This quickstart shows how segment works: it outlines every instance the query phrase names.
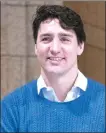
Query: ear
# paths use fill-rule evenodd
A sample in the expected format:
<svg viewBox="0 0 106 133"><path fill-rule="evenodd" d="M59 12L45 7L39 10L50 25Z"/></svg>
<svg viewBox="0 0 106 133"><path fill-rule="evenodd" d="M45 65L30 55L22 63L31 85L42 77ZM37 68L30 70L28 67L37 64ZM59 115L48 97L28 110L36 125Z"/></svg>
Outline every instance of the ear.
<svg viewBox="0 0 106 133"><path fill-rule="evenodd" d="M78 44L77 55L81 55L83 53L84 49L84 42Z"/></svg>
<svg viewBox="0 0 106 133"><path fill-rule="evenodd" d="M37 57L37 44L35 44L35 54Z"/></svg>

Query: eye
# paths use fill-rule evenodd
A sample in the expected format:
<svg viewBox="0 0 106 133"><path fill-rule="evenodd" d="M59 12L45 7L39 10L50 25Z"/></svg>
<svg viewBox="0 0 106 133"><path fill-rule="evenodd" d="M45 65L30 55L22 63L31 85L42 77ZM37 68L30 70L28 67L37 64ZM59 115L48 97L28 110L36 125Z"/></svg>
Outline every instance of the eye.
<svg viewBox="0 0 106 133"><path fill-rule="evenodd" d="M50 39L48 38L43 38L42 41L46 41Z"/></svg>
<svg viewBox="0 0 106 133"><path fill-rule="evenodd" d="M47 43L51 41L51 38L49 37L45 37L41 39L42 42Z"/></svg>
<svg viewBox="0 0 106 133"><path fill-rule="evenodd" d="M59 40L61 40L61 42L65 43L69 43L71 41L67 38L63 37Z"/></svg>

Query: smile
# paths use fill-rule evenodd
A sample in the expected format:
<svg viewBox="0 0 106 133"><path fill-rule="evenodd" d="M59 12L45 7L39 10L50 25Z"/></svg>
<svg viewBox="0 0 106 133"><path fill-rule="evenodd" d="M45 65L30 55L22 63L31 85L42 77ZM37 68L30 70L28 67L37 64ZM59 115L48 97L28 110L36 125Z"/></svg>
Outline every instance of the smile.
<svg viewBox="0 0 106 133"><path fill-rule="evenodd" d="M49 60L56 61L60 61L65 58L55 57L48 57Z"/></svg>

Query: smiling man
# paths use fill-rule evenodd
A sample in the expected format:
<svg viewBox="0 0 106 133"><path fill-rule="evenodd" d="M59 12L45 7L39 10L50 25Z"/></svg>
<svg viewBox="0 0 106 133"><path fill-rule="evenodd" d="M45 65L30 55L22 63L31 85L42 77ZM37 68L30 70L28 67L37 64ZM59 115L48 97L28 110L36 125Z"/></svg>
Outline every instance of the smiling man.
<svg viewBox="0 0 106 133"><path fill-rule="evenodd" d="M78 43L77 37L75 31L71 29L66 30L61 27L60 24L59 20L55 18L48 18L46 21L42 22L39 28L38 35L36 42L35 48L35 52L41 65L41 75L42 80L44 79L47 86L49 86L53 88L56 94L56 95L60 101L64 101L65 98L73 85L74 82L78 75L77 56L82 54L84 47L84 43L83 41ZM66 80L69 79L71 80Z"/></svg>
<svg viewBox="0 0 106 133"><path fill-rule="evenodd" d="M37 9L36 15L33 21L33 33L35 44L35 53L41 66L41 74L37 80L34 80L19 88L5 97L2 101L2 112L1 131L4 132L105 132L105 107L104 96L105 86L91 79L86 77L82 74L78 68L78 62L77 58L83 53L86 36L84 30L83 23L79 15L75 12L67 7L60 6L56 5L44 5Z"/></svg>

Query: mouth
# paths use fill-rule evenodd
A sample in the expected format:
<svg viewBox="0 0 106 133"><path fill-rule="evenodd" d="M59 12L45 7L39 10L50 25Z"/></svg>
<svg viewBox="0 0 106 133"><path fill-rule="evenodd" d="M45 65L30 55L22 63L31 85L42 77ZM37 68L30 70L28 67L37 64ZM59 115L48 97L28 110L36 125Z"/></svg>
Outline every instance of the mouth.
<svg viewBox="0 0 106 133"><path fill-rule="evenodd" d="M46 59L48 59L52 61L60 61L65 58L57 57L49 57Z"/></svg>
<svg viewBox="0 0 106 133"><path fill-rule="evenodd" d="M47 60L53 65L58 65L66 58L58 57L48 57Z"/></svg>

